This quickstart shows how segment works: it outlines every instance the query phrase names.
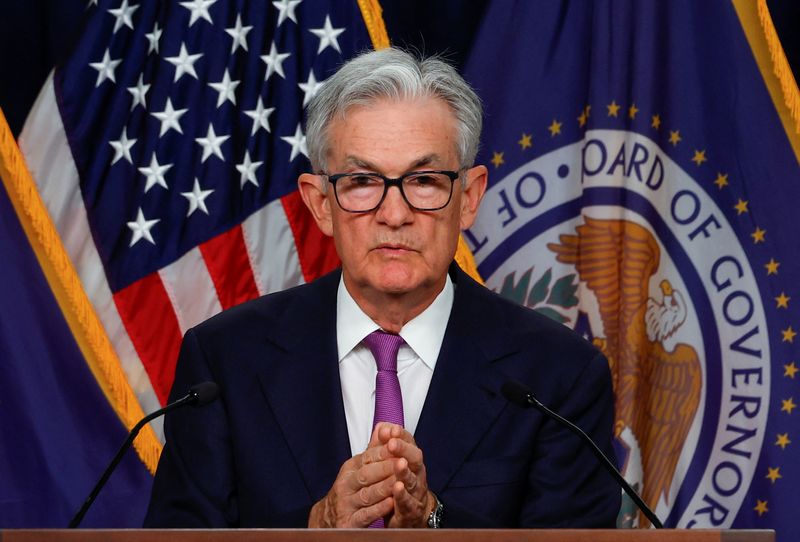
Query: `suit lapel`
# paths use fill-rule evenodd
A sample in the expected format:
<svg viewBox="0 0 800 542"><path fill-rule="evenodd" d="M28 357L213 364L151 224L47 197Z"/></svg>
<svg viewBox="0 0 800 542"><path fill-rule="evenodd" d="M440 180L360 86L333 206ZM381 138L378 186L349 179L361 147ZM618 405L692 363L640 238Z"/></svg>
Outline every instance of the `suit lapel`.
<svg viewBox="0 0 800 542"><path fill-rule="evenodd" d="M494 365L495 361L516 351L502 328L502 320L499 314L492 314L492 303L486 304L488 292L457 268L451 272L456 288L454 303L438 360L415 435L415 440L424 452L428 483L434 492L442 491L455 473L493 423L507 403L499 393L504 377Z"/></svg>
<svg viewBox="0 0 800 542"><path fill-rule="evenodd" d="M350 457L350 449L339 378L336 332L336 294L340 273L333 273L304 288L294 298L281 318L281 323L269 332L271 342L277 346L275 354L263 364L259 376L269 407L279 423L284 437L304 480L312 503L318 500L327 493L342 463Z"/></svg>

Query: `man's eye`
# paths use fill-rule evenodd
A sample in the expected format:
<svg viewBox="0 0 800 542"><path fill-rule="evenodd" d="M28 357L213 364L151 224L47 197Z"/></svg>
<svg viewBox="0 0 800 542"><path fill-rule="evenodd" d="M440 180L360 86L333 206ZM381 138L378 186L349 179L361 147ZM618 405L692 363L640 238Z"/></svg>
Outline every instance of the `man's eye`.
<svg viewBox="0 0 800 542"><path fill-rule="evenodd" d="M429 175L419 175L421 176L416 176L411 179L411 181L419 185L427 185L436 184L438 180L435 176Z"/></svg>
<svg viewBox="0 0 800 542"><path fill-rule="evenodd" d="M348 178L349 182L352 186L371 186L380 184L381 180L374 177L363 175L356 175Z"/></svg>

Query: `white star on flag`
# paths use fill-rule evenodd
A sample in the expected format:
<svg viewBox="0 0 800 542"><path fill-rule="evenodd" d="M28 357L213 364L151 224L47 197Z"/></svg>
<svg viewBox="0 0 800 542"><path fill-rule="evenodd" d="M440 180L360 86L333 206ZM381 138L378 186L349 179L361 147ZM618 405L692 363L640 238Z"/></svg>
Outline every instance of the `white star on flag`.
<svg viewBox="0 0 800 542"><path fill-rule="evenodd" d="M108 142L114 148L115 152L111 165L115 164L120 158L124 157L126 161L132 164L132 160L130 152L131 147L137 142L137 139L128 139L125 129L124 128L119 140Z"/></svg>
<svg viewBox="0 0 800 542"><path fill-rule="evenodd" d="M188 199L189 207L186 217L190 216L198 209L199 209L208 216L209 212L204 200L215 191L213 189L207 190L202 190L200 186L197 177L195 179L192 192L182 192L181 195Z"/></svg>
<svg viewBox="0 0 800 542"><path fill-rule="evenodd" d="M150 165L147 167L141 167L137 169L146 176L146 184L144 189L144 193L147 193L153 186L157 184L168 190L168 187L164 175L174 164L167 164L161 165L157 162L156 153L154 152L151 158Z"/></svg>
<svg viewBox="0 0 800 542"><path fill-rule="evenodd" d="M161 122L159 137L163 136L169 129L174 129L179 133L183 134L179 121L180 117L188 111L188 109L182 109L176 110L174 109L170 99L168 96L164 111L150 113Z"/></svg>
<svg viewBox="0 0 800 542"><path fill-rule="evenodd" d="M179 55L172 57L166 57L165 60L176 66L176 69L173 82L177 82L184 73L187 73L196 79L198 79L198 77L193 64L204 54L200 53L191 55L188 54L185 44L182 43Z"/></svg>
<svg viewBox="0 0 800 542"><path fill-rule="evenodd" d="M149 43L148 55L154 51L157 54L159 54L159 41L164 30L158 27L158 22L156 22L153 29L152 33L144 34Z"/></svg>
<svg viewBox="0 0 800 542"><path fill-rule="evenodd" d="M153 226L161 220L158 219L147 220L144 216L140 206L136 220L131 222L127 222L127 226L132 230L132 237L129 246L131 247L143 238L155 246L155 242L150 231Z"/></svg>
<svg viewBox="0 0 800 542"><path fill-rule="evenodd" d="M230 137L229 135L217 136L213 128L213 124L210 124L205 138L195 138L195 141L203 147L203 154L201 158L201 163L205 162L213 153L215 155L224 161L224 157L221 150L221 145Z"/></svg>
<svg viewBox="0 0 800 542"><path fill-rule="evenodd" d="M116 33L123 25L127 26L133 30L132 15L139 7L138 5L128 6L128 0L123 0L121 6L116 9L109 9L107 12L116 17L114 28L112 33Z"/></svg>
<svg viewBox="0 0 800 542"><path fill-rule="evenodd" d="M111 60L108 49L106 49L102 61L90 63L90 66L98 71L98 75L95 86L98 87L105 79L109 79L115 83L115 77L114 70L122 61L121 59L117 60Z"/></svg>
<svg viewBox="0 0 800 542"><path fill-rule="evenodd" d="M272 3L279 11L279 17L277 25L279 27L288 18L297 23L295 12L295 10L302 0L279 0Z"/></svg>
<svg viewBox="0 0 800 542"><path fill-rule="evenodd" d="M146 94L150 88L151 85L145 85L143 82L143 74L140 74L138 81L136 86L127 88L128 92L130 92L133 97L133 101L131 107L132 111L137 105L141 104L143 108L147 108L146 101Z"/></svg>
<svg viewBox="0 0 800 542"><path fill-rule="evenodd" d="M210 88L211 87L219 93L216 107L219 108L226 100L230 101L233 105L236 105L235 90L238 85L239 85L240 81L232 81L229 74L227 68L224 73L223 78L219 83L209 83Z"/></svg>
<svg viewBox="0 0 800 542"><path fill-rule="evenodd" d="M330 16L326 14L326 18L323 27L318 29L310 29L308 30L320 38L320 42L317 54L321 53L326 48L329 46L333 47L337 52L342 53L338 41L338 36L345 31L345 28L333 28L330 20Z"/></svg>
<svg viewBox="0 0 800 542"><path fill-rule="evenodd" d="M282 136L281 139L292 146L289 162L293 161L300 152L308 158L308 153L306 143L306 138L302 131L301 125L299 122L293 136Z"/></svg>
<svg viewBox="0 0 800 542"><path fill-rule="evenodd" d="M267 133L271 132L269 121L269 117L276 108L265 108L261 97L259 97L256 108L252 110L244 111L245 115L253 119L253 123L251 131L251 136L255 135L259 128L263 128Z"/></svg>
<svg viewBox="0 0 800 542"><path fill-rule="evenodd" d="M236 165L236 169L241 173L240 180L240 187L243 189L246 183L250 182L257 187L260 186L256 178L255 172L263 163L262 161L252 162L249 155L249 151L246 151L243 162Z"/></svg>
<svg viewBox="0 0 800 542"><path fill-rule="evenodd" d="M210 6L214 4L217 0L191 0L193 1L180 2L180 5L191 11L189 26L190 27L200 18L202 18L213 24L211 17L208 10Z"/></svg>
<svg viewBox="0 0 800 542"><path fill-rule="evenodd" d="M303 107L305 107L323 85L323 82L317 82L312 69L309 74L309 77L306 83L298 83L299 88L305 93L303 103Z"/></svg>
<svg viewBox="0 0 800 542"><path fill-rule="evenodd" d="M225 32L230 35L233 39L231 51L232 55L240 45L245 51L249 51L246 40L246 34L252 30L253 26L242 26L241 18L241 14L237 14L236 23L234 27L225 29Z"/></svg>
<svg viewBox="0 0 800 542"><path fill-rule="evenodd" d="M267 67L267 71L265 77L265 82L273 73L277 73L280 77L285 79L285 75L282 66L283 61L290 56L290 53L278 53L274 40L271 45L270 54L261 56L262 61L266 63Z"/></svg>

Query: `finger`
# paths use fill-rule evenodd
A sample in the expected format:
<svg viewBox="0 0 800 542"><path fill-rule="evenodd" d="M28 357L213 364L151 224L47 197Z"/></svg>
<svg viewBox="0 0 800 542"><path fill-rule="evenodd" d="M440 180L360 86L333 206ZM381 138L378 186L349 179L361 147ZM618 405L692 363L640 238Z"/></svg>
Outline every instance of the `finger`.
<svg viewBox="0 0 800 542"><path fill-rule="evenodd" d="M399 438L392 438L386 445L386 449L393 457L404 458L408 461L410 469L417 474L423 467L423 454L421 449L414 444Z"/></svg>
<svg viewBox="0 0 800 542"><path fill-rule="evenodd" d="M384 517L391 513L394 508L394 502L391 496L386 498L376 503L366 507L360 508L353 513L349 527L367 527L376 520Z"/></svg>
<svg viewBox="0 0 800 542"><path fill-rule="evenodd" d="M360 465L362 466L387 460L393 458L393 456L386 447L385 444L368 448L360 455Z"/></svg>
<svg viewBox="0 0 800 542"><path fill-rule="evenodd" d="M362 488L370 486L386 479L392 476L394 471L394 460L387 460L364 465L352 474L348 479L348 486L354 493Z"/></svg>
<svg viewBox="0 0 800 542"><path fill-rule="evenodd" d="M419 485L419 479L410 469L407 460L402 458L394 462L394 476L398 481L402 482L407 492L414 494Z"/></svg>
<svg viewBox="0 0 800 542"><path fill-rule="evenodd" d="M383 444L385 443L380 440L381 428L388 424L385 422L378 422L373 428L367 448Z"/></svg>
<svg viewBox="0 0 800 542"><path fill-rule="evenodd" d="M386 498L392 496L393 492L393 487L396 482L395 477L391 477L368 486L363 487L359 491L345 498L348 507L355 509L368 507L382 501Z"/></svg>
<svg viewBox="0 0 800 542"><path fill-rule="evenodd" d="M404 434L413 440L413 437L400 425L387 422L381 422L375 426L374 434L381 443L385 444L390 438L399 438Z"/></svg>
<svg viewBox="0 0 800 542"><path fill-rule="evenodd" d="M389 527L421 527L425 526L426 519L425 514L425 502L421 501L408 492L403 484L398 480L392 487L392 496L394 504L394 511Z"/></svg>

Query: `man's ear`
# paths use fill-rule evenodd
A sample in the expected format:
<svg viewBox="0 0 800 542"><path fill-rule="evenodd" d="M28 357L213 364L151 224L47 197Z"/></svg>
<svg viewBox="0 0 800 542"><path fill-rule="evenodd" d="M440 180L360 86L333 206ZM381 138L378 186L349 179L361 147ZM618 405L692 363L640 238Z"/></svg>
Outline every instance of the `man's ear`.
<svg viewBox="0 0 800 542"><path fill-rule="evenodd" d="M482 199L486 190L488 179L488 171L485 166L479 165L471 168L466 171L467 181L461 197L460 229L464 230L470 227L474 222Z"/></svg>
<svg viewBox="0 0 800 542"><path fill-rule="evenodd" d="M324 182L320 176L306 173L303 173L298 179L298 186L300 194L305 204L310 211L321 231L328 236L332 236L333 232L330 201L329 197L322 187L322 182Z"/></svg>

